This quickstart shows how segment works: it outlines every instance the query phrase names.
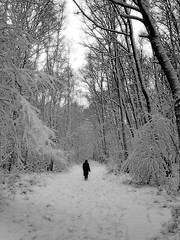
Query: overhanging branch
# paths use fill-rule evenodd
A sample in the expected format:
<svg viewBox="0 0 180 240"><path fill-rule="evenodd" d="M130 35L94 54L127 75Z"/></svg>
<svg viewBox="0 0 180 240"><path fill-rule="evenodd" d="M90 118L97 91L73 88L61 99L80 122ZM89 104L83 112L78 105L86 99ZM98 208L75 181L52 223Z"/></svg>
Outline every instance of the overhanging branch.
<svg viewBox="0 0 180 240"><path fill-rule="evenodd" d="M97 27L106 31L113 32L118 34L122 34L128 36L129 36L129 34L125 32L123 32L116 30L108 28L106 28L98 24L93 20L92 21L91 17L89 17L79 5L76 1L77 0L73 0L73 1L84 16L90 21Z"/></svg>
<svg viewBox="0 0 180 240"><path fill-rule="evenodd" d="M108 0L108 1L121 6L132 9L133 10L140 12L140 9L137 7L130 4L128 4L124 2L123 2L120 0Z"/></svg>

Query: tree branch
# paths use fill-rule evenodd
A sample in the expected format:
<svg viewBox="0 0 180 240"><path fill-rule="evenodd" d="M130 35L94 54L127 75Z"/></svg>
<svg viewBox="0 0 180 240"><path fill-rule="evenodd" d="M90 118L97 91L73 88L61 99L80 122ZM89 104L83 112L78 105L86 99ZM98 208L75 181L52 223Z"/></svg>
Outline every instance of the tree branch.
<svg viewBox="0 0 180 240"><path fill-rule="evenodd" d="M144 19L141 18L137 16L124 14L120 14L121 17L128 18L140 21L140 22L144 23Z"/></svg>
<svg viewBox="0 0 180 240"><path fill-rule="evenodd" d="M84 16L90 21L97 27L103 29L103 30L112 32L125 35L128 36L130 35L127 33L115 30L103 27L99 25L86 14L76 1L77 0L73 0L73 1Z"/></svg>
<svg viewBox="0 0 180 240"><path fill-rule="evenodd" d="M136 11L140 12L140 9L138 7L125 3L120 0L108 0L108 1L121 6L129 8Z"/></svg>

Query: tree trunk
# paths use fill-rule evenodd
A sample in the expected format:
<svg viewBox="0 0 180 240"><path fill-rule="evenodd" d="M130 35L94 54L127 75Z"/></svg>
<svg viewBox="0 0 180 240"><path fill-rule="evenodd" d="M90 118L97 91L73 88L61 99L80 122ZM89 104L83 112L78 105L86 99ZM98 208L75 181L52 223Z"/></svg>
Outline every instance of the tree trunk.
<svg viewBox="0 0 180 240"><path fill-rule="evenodd" d="M145 117L146 121L150 119L151 111L151 107L150 98L144 82L144 78L142 72L141 66L140 63L139 58L135 44L134 35L133 31L132 22L130 18L127 19L128 22L130 34L130 39L133 52L133 56L135 61L136 69L137 69L138 79L140 83L141 89L145 99L147 108L148 115L149 116ZM125 11L127 15L129 15L129 11L125 8ZM146 116L146 113L145 114Z"/></svg>
<svg viewBox="0 0 180 240"><path fill-rule="evenodd" d="M122 99L121 86L120 82L119 61L117 57L118 56L118 52L116 46L116 45L114 46L115 50L115 57L116 55L115 62L115 73L116 71L115 80L117 88L117 92L119 104L120 108L119 106L119 111L121 124L122 138L123 143L124 159L122 160L126 160L128 156L127 143L126 136L125 125L124 121L125 119L123 110Z"/></svg>
<svg viewBox="0 0 180 240"><path fill-rule="evenodd" d="M156 27L154 23L148 8L148 1L146 0L137 0L139 8L140 8L141 12L142 15L144 19L144 23L147 30L149 34L149 39L151 43L152 47L153 50L163 70L170 85L171 90L174 98L175 100L179 98L180 96L180 84L178 79L177 74L171 63L161 42L159 35L156 30Z"/></svg>
<svg viewBox="0 0 180 240"><path fill-rule="evenodd" d="M102 138L103 136L102 140L103 150L103 155L106 157L108 157L108 153L106 140L106 136L105 123L106 125L105 120L105 112L104 97L103 80L104 82L103 77L102 75L101 77L101 81L100 85L101 91L101 111L102 127Z"/></svg>
<svg viewBox="0 0 180 240"><path fill-rule="evenodd" d="M149 34L149 38L152 46L152 48L160 64L169 83L173 97L175 101L174 108L176 120L178 134L179 142L179 148L180 146L180 83L177 74L170 61L162 44L159 35L156 30L156 27L149 11L149 1L147 0L137 0L137 3L143 17L145 26ZM180 182L179 183L179 185L178 189L180 189ZM179 176L179 180L180 181L180 175ZM180 170L179 173L180 174Z"/></svg>

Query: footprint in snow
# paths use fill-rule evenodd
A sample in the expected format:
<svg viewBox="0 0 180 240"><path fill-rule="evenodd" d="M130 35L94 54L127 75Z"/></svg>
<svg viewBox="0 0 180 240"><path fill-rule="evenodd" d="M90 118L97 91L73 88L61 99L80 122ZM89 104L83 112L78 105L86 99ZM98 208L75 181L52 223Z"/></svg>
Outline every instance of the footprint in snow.
<svg viewBox="0 0 180 240"><path fill-rule="evenodd" d="M47 208L52 206L49 204L46 205Z"/></svg>
<svg viewBox="0 0 180 240"><path fill-rule="evenodd" d="M43 216L44 219L49 221L52 222L53 220L52 221L51 217Z"/></svg>

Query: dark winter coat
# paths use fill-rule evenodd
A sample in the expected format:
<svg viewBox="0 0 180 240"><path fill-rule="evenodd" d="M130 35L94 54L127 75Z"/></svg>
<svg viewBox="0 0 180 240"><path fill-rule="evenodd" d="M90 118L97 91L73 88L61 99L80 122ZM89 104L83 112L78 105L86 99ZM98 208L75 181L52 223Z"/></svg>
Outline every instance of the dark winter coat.
<svg viewBox="0 0 180 240"><path fill-rule="evenodd" d="M87 160L84 161L86 162L84 162L82 167L83 167L84 176L87 176L90 171L91 171L90 168L89 164Z"/></svg>

